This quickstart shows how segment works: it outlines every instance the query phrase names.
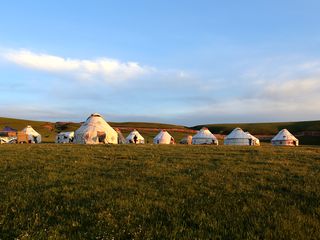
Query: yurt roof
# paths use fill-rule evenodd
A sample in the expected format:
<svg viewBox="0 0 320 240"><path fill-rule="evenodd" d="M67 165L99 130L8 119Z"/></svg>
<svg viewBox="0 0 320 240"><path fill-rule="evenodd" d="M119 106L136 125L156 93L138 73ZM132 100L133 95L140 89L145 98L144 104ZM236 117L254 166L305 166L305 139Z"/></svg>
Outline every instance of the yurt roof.
<svg viewBox="0 0 320 240"><path fill-rule="evenodd" d="M226 136L226 139L249 139L250 137L240 128L235 128L230 134Z"/></svg>
<svg viewBox="0 0 320 240"><path fill-rule="evenodd" d="M101 117L102 119L102 115L98 113L94 113L90 115L87 119L87 120L92 117Z"/></svg>
<svg viewBox="0 0 320 240"><path fill-rule="evenodd" d="M193 139L199 138L203 138L208 139L206 138L215 139L217 138L212 134L208 128L204 127L201 129L199 129L201 130L197 132L193 137Z"/></svg>
<svg viewBox="0 0 320 240"><path fill-rule="evenodd" d="M70 131L72 132L62 132L58 133L58 135L71 136L75 135L74 134L74 131Z"/></svg>
<svg viewBox="0 0 320 240"><path fill-rule="evenodd" d="M102 131L106 131L104 130L108 129L108 131L112 131L116 133L117 133L104 119L100 114L96 113L92 114L87 118L87 119L80 127L80 128L75 131L78 132L83 132L89 130Z"/></svg>
<svg viewBox="0 0 320 240"><path fill-rule="evenodd" d="M22 132L25 132L27 134L31 134L36 135L38 135L36 136L41 135L36 131L29 125L27 127L22 130Z"/></svg>
<svg viewBox="0 0 320 240"><path fill-rule="evenodd" d="M173 138L166 130L161 130L158 134L154 139L160 139L164 137L168 137Z"/></svg>

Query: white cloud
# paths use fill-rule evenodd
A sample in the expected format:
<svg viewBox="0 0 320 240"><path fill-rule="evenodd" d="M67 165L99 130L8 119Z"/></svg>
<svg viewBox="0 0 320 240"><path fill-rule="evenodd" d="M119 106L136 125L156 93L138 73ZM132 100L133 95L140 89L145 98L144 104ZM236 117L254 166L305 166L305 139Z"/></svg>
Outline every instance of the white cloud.
<svg viewBox="0 0 320 240"><path fill-rule="evenodd" d="M320 78L309 78L293 80L286 80L282 82L274 83L271 84L265 87L263 94L268 97L275 98L279 99L279 98L283 99L290 98L295 98L299 99L303 98L305 99L310 97L311 96L315 98L319 95L320 87Z"/></svg>
<svg viewBox="0 0 320 240"><path fill-rule="evenodd" d="M47 54L37 53L27 50L10 50L1 55L4 59L15 64L29 69L58 74L64 74L79 80L88 80L101 79L107 82L112 82L117 81L135 79L155 70L153 68L140 65L139 63L133 62L122 62L118 60L106 58L100 58L92 60L82 59L71 59Z"/></svg>

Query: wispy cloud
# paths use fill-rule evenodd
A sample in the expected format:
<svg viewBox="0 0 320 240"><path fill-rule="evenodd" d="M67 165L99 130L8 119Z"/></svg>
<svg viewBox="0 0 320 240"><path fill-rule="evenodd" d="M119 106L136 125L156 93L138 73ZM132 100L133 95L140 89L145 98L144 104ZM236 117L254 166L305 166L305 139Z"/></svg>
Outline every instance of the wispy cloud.
<svg viewBox="0 0 320 240"><path fill-rule="evenodd" d="M134 79L145 75L155 70L154 68L143 66L136 62L122 62L116 59L104 58L99 58L91 60L87 59L76 59L68 58L42 53L37 53L27 50L7 50L1 55L5 60L25 68L46 72L58 74L64 74L79 80L88 80L101 79L104 81L109 82Z"/></svg>

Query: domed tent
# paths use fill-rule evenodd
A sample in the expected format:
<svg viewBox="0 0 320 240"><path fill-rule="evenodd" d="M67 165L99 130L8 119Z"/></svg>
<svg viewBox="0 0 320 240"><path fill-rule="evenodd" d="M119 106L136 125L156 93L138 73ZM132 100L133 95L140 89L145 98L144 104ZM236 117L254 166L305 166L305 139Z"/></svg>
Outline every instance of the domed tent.
<svg viewBox="0 0 320 240"><path fill-rule="evenodd" d="M37 132L29 125L28 126L21 131L21 132L26 134L28 138L28 142L31 143L41 143L41 135Z"/></svg>
<svg viewBox="0 0 320 240"><path fill-rule="evenodd" d="M144 144L145 142L145 141L141 134L135 129L126 137L126 143Z"/></svg>
<svg viewBox="0 0 320 240"><path fill-rule="evenodd" d="M154 138L154 141L153 139L154 144L174 144L175 142L174 143L174 138L165 130L161 130L159 134Z"/></svg>
<svg viewBox="0 0 320 240"><path fill-rule="evenodd" d="M260 146L260 140L259 139L248 132L244 132L252 139L251 145L258 146Z"/></svg>
<svg viewBox="0 0 320 240"><path fill-rule="evenodd" d="M272 145L279 146L298 146L299 144L299 140L286 129L282 129L271 141Z"/></svg>
<svg viewBox="0 0 320 240"><path fill-rule="evenodd" d="M192 135L188 135L186 136L180 140L180 144L188 144L188 145L192 144Z"/></svg>
<svg viewBox="0 0 320 240"><path fill-rule="evenodd" d="M118 135L116 131L104 120L100 114L96 113L95 114L91 114L87 119L81 126L80 128L75 131L75 138L74 142L78 144L110 144L108 143L114 144L118 144Z"/></svg>
<svg viewBox="0 0 320 240"><path fill-rule="evenodd" d="M56 139L56 143L72 143L74 140L74 133L73 131L71 132L61 132L57 134Z"/></svg>
<svg viewBox="0 0 320 240"><path fill-rule="evenodd" d="M227 145L258 145L256 140L255 140L251 134L250 135L246 133L240 128L235 128L231 133L224 138L224 144Z"/></svg>
<svg viewBox="0 0 320 240"><path fill-rule="evenodd" d="M192 138L192 144L211 144L218 145L218 141L216 137L210 132L208 128L204 127L202 129L195 134Z"/></svg>

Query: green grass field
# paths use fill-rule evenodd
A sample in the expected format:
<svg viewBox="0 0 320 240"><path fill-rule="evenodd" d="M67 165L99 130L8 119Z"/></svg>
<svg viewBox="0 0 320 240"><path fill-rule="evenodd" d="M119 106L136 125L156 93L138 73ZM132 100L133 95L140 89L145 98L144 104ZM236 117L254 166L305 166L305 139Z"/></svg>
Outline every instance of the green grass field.
<svg viewBox="0 0 320 240"><path fill-rule="evenodd" d="M0 145L0 239L317 239L320 235L320 147L283 148L270 146L254 147L204 146L156 146L100 145L96 146L44 144L40 145Z"/></svg>

